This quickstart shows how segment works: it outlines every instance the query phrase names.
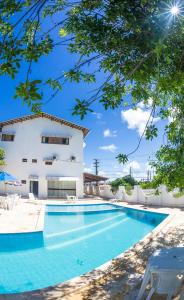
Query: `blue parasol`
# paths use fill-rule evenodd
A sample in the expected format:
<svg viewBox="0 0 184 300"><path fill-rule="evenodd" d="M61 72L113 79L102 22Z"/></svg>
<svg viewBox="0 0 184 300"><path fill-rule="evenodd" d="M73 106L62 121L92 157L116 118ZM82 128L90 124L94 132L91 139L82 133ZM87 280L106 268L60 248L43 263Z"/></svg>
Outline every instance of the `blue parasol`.
<svg viewBox="0 0 184 300"><path fill-rule="evenodd" d="M3 181L5 184L5 188L4 192L6 195L6 184L11 184L17 181L17 178L10 174L4 171L0 171L0 181Z"/></svg>
<svg viewBox="0 0 184 300"><path fill-rule="evenodd" d="M6 172L2 171L0 171L0 181L4 181L5 182L6 181L8 182L11 181L9 182L13 181L17 181L17 178Z"/></svg>

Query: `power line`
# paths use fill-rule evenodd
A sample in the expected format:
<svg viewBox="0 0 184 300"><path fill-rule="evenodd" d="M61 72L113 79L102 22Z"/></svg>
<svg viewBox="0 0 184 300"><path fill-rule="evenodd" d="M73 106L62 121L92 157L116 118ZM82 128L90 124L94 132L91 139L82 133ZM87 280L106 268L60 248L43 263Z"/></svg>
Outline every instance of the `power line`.
<svg viewBox="0 0 184 300"><path fill-rule="evenodd" d="M104 172L108 174L112 174L116 175L118 173L119 175L119 173L123 174L127 174L128 175L129 174L130 176L130 171L129 173L127 169L127 171L118 170L113 172L114 171L108 171L110 170L103 169ZM131 170L131 174L140 174L145 173L146 175L147 170L141 171ZM153 174L153 170L149 170L150 173L152 171Z"/></svg>
<svg viewBox="0 0 184 300"><path fill-rule="evenodd" d="M148 157L153 156L157 153L156 152L152 152L150 153L139 154L137 155L131 156L131 159L135 159L139 157L146 157L150 158ZM102 159L106 161L109 161L107 160L112 161L116 161L116 159L114 158L106 158L102 157L99 159Z"/></svg>

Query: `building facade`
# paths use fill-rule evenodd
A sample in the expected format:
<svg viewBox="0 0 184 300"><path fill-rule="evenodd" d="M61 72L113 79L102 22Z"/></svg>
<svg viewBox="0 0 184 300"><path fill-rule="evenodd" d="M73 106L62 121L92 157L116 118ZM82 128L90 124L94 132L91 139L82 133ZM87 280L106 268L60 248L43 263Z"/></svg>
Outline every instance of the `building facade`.
<svg viewBox="0 0 184 300"><path fill-rule="evenodd" d="M50 198L66 198L66 195L75 195L79 197L83 197L83 138L88 134L88 129L64 120L48 114L43 113L40 115L31 115L2 122L0 122L0 147L5 150L5 161L6 165L1 168L15 177L21 182L21 186L6 185L6 193L18 193L26 197L30 191L37 197L41 199ZM0 182L0 192L3 193L5 189L5 184Z"/></svg>

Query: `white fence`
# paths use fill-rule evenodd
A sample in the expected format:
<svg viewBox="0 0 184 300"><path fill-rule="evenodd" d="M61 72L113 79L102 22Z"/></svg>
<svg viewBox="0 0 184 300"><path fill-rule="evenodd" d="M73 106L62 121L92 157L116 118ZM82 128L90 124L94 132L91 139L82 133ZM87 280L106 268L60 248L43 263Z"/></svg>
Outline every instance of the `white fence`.
<svg viewBox="0 0 184 300"><path fill-rule="evenodd" d="M88 195L100 196L100 197L108 199L116 199L128 202L129 203L134 203L148 205L166 206L173 207L184 207L184 196L178 198L174 196L177 192L176 188L173 192L168 192L166 187L165 185L161 185L157 190L151 189L147 190L143 190L140 186L134 186L134 188L131 192L127 194L127 193L124 186L120 186L118 191L115 193L112 192L112 189L110 185L102 185L98 186L86 186L85 189L85 193Z"/></svg>

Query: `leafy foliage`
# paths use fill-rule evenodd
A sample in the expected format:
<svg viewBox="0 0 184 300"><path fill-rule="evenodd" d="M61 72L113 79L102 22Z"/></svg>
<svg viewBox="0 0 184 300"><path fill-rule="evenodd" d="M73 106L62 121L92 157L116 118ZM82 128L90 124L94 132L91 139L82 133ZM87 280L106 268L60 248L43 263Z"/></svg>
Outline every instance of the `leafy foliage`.
<svg viewBox="0 0 184 300"><path fill-rule="evenodd" d="M179 192L172 195L176 198L179 198L183 196L184 196L184 191Z"/></svg>
<svg viewBox="0 0 184 300"><path fill-rule="evenodd" d="M157 137L157 134L158 130L155 125L152 124L147 126L145 135L148 140L151 140L155 137Z"/></svg>
<svg viewBox="0 0 184 300"><path fill-rule="evenodd" d="M157 173L157 177L161 182L166 184L166 185L171 188L177 187L183 190L184 186L184 178L183 174L184 166L184 129L183 131L184 125L184 101L182 101L182 96L179 96L175 101L176 104L174 113L174 117L171 123L166 126L167 144L162 146L159 150L156 155L156 160L152 164L156 169Z"/></svg>
<svg viewBox="0 0 184 300"><path fill-rule="evenodd" d="M159 182L157 182L155 178L151 181L149 182L140 182L140 185L142 189L154 189L158 187L159 186Z"/></svg>
<svg viewBox="0 0 184 300"><path fill-rule="evenodd" d="M0 149L0 166L6 165L5 164L5 150L1 148Z"/></svg>
<svg viewBox="0 0 184 300"><path fill-rule="evenodd" d="M133 186L138 184L138 183L131 175L127 175L123 177L123 178L125 182L133 187Z"/></svg>
<svg viewBox="0 0 184 300"><path fill-rule="evenodd" d="M132 176L128 175L121 178L118 178L110 183L111 184L112 192L117 192L117 190L118 190L120 186L124 186L126 191L128 195L131 195L132 194L132 190L135 184L136 186L137 182Z"/></svg>
<svg viewBox="0 0 184 300"><path fill-rule="evenodd" d="M111 182L111 186L115 188L119 188L119 186L123 186L132 187L137 184L137 182L132 176L128 175L125 176L121 178L118 178Z"/></svg>
<svg viewBox="0 0 184 300"><path fill-rule="evenodd" d="M123 154L120 154L115 158L119 161L117 162L124 164L128 162L128 158L127 155Z"/></svg>
<svg viewBox="0 0 184 300"><path fill-rule="evenodd" d="M0 2L0 76L6 75L14 79L20 71L23 64L28 66L24 82L19 83L15 92L15 98L20 98L35 112L39 113L42 109L44 87L48 86L52 88L51 100L61 89L67 81L94 83L96 79L96 74L102 71L105 79L91 97L84 99L77 99L73 114L80 115L83 119L86 114L91 112L93 103L97 101L103 105L105 109L111 109L132 107L136 109L138 103L142 101L149 106L150 115L143 133L137 147L132 153L138 149L143 136L151 140L157 135L158 131L154 124L154 117L165 119L172 117L170 124L166 126L165 133L167 140L156 155L156 161L152 163L156 169L159 180L169 185L184 187L183 175L184 165L184 135L183 131L184 107L184 19L182 15L172 18L168 13L171 0L161 1L155 0L151 1L147 0L132 1L128 0L80 0L76 2L67 0L43 0L39 1L27 0L9 0ZM32 78L32 69L42 56L48 56L57 46L67 45L69 51L78 55L78 60L72 69L61 74L56 78L49 78L44 81L40 78ZM120 163L126 163L130 154L120 154L117 158ZM93 66L91 73L84 71L92 64ZM131 95L131 100L126 100L127 95Z"/></svg>

